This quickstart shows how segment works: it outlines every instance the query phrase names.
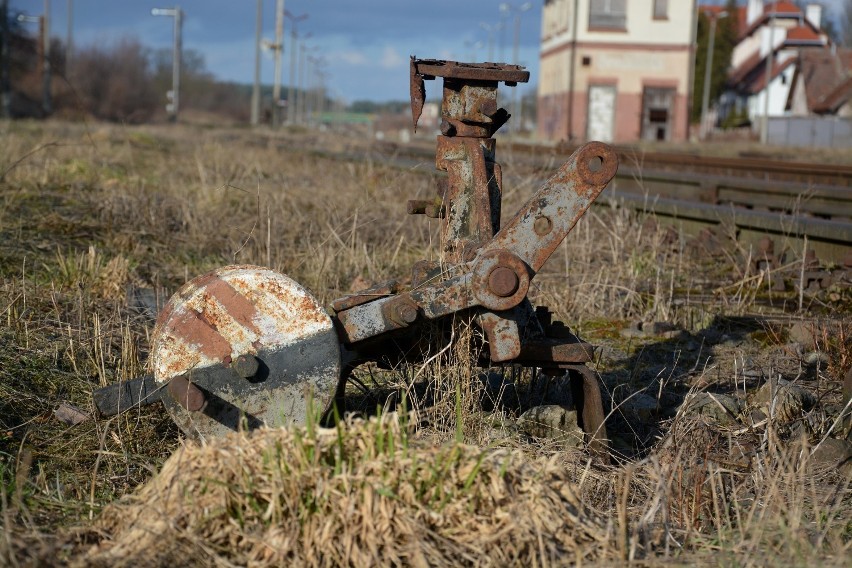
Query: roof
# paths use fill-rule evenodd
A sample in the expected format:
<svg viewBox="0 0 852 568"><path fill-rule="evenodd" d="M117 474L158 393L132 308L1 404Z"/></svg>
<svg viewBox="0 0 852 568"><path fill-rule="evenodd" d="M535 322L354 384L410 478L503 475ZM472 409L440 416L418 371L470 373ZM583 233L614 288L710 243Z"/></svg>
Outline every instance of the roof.
<svg viewBox="0 0 852 568"><path fill-rule="evenodd" d="M803 80L808 107L813 112L822 114L835 112L841 106L852 97L852 49L841 49L833 50L825 49L823 50L801 50L799 54L799 80Z"/></svg>
<svg viewBox="0 0 852 568"><path fill-rule="evenodd" d="M757 72L747 86L747 91L752 94L760 93L766 86L766 68L765 64L763 66L759 67ZM780 75L791 66L795 65L796 61L796 57L790 57L779 65L773 65L771 79L773 80Z"/></svg>
<svg viewBox="0 0 852 568"><path fill-rule="evenodd" d="M745 18L741 15L740 24L740 40L750 35L762 26L770 21L773 16L777 18L793 18L800 19L802 23L813 31L819 33L820 29L806 18L804 12L794 3L787 1L782 1L765 4L763 14L754 21L750 26L745 22Z"/></svg>
<svg viewBox="0 0 852 568"><path fill-rule="evenodd" d="M810 26L799 26L787 30L786 42L794 42L798 43L803 42L809 42L824 43L822 36L818 33Z"/></svg>

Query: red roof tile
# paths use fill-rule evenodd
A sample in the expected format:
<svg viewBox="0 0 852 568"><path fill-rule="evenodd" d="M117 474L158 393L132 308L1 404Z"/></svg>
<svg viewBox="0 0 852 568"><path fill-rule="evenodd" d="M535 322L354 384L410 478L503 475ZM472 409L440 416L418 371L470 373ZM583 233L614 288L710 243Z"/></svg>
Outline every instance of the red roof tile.
<svg viewBox="0 0 852 568"><path fill-rule="evenodd" d="M799 26L787 30L787 41L794 41L798 42L803 41L811 41L822 42L822 37L809 26Z"/></svg>

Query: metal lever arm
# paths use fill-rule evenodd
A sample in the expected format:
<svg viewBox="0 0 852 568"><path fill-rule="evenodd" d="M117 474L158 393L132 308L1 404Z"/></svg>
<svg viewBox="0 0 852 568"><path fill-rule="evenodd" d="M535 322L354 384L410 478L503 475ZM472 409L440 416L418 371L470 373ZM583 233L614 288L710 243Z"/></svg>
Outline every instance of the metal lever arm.
<svg viewBox="0 0 852 568"><path fill-rule="evenodd" d="M591 142L578 149L568 160L494 237L480 249L477 258L502 250L509 251L526 263L534 276L540 269L615 175L618 167L618 158L613 149L604 143Z"/></svg>
<svg viewBox="0 0 852 568"><path fill-rule="evenodd" d="M578 149L569 159L492 239L482 246L471 261L450 267L455 275L437 284L353 307L337 314L338 331L344 343L351 344L412 324L420 317L434 319L476 306L498 311L512 309L526 297L530 281L614 176L618 165L617 155L608 145L593 141Z"/></svg>

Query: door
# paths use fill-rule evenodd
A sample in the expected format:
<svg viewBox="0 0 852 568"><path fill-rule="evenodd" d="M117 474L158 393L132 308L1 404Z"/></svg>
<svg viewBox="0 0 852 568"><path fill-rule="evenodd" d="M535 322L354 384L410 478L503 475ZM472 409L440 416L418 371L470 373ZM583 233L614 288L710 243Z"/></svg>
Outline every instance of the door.
<svg viewBox="0 0 852 568"><path fill-rule="evenodd" d="M599 86L589 86L588 100L587 129L587 140L594 140L608 143L613 141L616 91L614 86Z"/></svg>
<svg viewBox="0 0 852 568"><path fill-rule="evenodd" d="M642 140L670 141L671 136L675 94L675 89L669 88L645 88L643 95L643 107Z"/></svg>

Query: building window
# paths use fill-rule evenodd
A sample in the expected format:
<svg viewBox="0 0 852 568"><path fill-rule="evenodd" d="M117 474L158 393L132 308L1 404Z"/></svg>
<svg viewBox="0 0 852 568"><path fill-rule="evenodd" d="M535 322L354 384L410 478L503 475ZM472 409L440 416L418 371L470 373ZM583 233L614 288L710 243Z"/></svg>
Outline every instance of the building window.
<svg viewBox="0 0 852 568"><path fill-rule="evenodd" d="M589 28L622 29L626 29L626 6L627 0L590 0L590 11Z"/></svg>
<svg viewBox="0 0 852 568"><path fill-rule="evenodd" d="M663 20L668 19L668 0L654 0L653 5L653 19L658 20Z"/></svg>

